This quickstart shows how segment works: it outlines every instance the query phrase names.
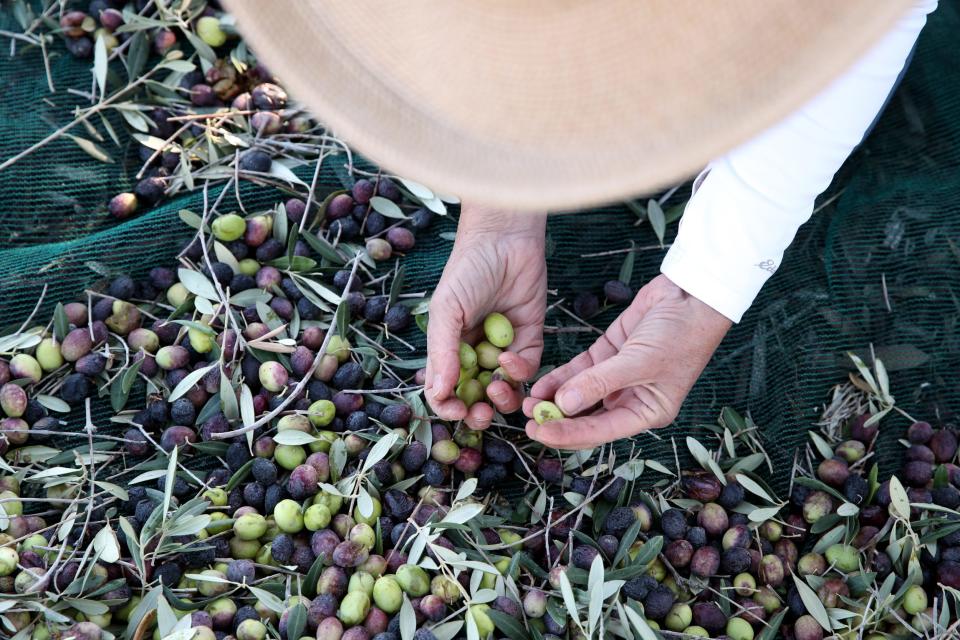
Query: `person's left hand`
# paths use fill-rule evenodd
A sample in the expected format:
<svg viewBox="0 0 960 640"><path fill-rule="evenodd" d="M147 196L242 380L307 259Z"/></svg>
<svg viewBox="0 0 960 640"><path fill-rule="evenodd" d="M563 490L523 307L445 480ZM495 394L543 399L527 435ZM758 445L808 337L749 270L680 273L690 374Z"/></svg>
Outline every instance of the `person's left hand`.
<svg viewBox="0 0 960 640"><path fill-rule="evenodd" d="M588 350L540 379L523 402L524 413L529 417L540 399L553 399L568 418L539 424L530 419L526 428L528 436L550 447L566 449L585 449L670 424L676 416L683 401L731 325L730 320L661 275L642 288L632 303Z"/></svg>

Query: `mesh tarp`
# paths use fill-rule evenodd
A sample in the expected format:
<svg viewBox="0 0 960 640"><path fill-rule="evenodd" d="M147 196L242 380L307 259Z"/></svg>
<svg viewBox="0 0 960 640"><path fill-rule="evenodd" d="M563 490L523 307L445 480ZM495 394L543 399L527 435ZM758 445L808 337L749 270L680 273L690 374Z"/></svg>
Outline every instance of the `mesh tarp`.
<svg viewBox="0 0 960 640"><path fill-rule="evenodd" d="M698 434L696 424L713 423L723 405L749 411L762 428L769 451L781 473L772 484L783 489L794 450L818 416L830 386L846 376L845 352L875 346L892 372L892 387L900 405L916 416L934 420L936 411L960 407L960 391L954 373L960 365L960 112L960 52L954 44L960 25L960 6L944 0L922 36L912 66L874 132L841 171L823 201L830 201L803 227L777 272L741 323L732 330L689 397L675 426L658 432L662 436ZM84 264L96 262L118 273L143 274L151 265L170 265L189 230L176 218L180 209L202 210L200 194L181 196L131 220L119 224L104 212L110 195L130 188L137 166L134 144L122 137L123 146L101 143L116 162L105 164L92 158L66 137L0 173L0 304L4 325L18 325L32 309L45 283L49 286L40 318L47 318L56 301L78 299L84 289L100 277ZM89 62L76 62L58 46L51 61L56 93L50 95L39 52L26 51L0 62L0 158L6 159L68 122L74 104L89 104L66 89L90 90ZM617 277L623 255L580 259L582 254L657 243L648 225L634 226L636 218L626 207L610 207L580 214L553 217L549 226L549 285L568 298L580 290L600 291L603 281ZM452 244L440 235L455 230L455 220L445 218L418 237L417 248L405 259L407 291L429 291L438 279ZM564 362L590 344L590 333L548 335L544 363ZM656 274L663 251L638 252L632 281L635 288ZM897 462L896 428L907 421L890 417L879 451L889 473ZM247 211L272 205L282 197L277 191L245 185L241 191ZM669 441L642 435L638 439L647 456L673 460ZM322 192L340 188L335 159L327 159L321 178ZM104 423L111 412L106 398L97 403L95 418ZM408 337L421 351L426 342L415 328ZM604 327L617 311L609 311L591 322ZM16 30L8 11L3 11L0 26ZM560 314L548 318L548 324L573 324ZM71 424L79 429L83 420L74 414ZM220 210L233 208L231 193Z"/></svg>

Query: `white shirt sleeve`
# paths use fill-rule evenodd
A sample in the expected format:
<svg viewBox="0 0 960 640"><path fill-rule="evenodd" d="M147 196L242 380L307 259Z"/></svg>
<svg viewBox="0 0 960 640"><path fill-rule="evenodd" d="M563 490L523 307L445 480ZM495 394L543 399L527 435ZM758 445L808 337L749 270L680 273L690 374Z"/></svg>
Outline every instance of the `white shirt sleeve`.
<svg viewBox="0 0 960 640"><path fill-rule="evenodd" d="M828 187L836 171L856 147L886 101L930 13L936 8L937 0L917 0L907 15L849 71L789 118L710 164L686 207L676 239L661 265L661 272L681 288L737 323L768 278L774 273L800 225L810 217L816 197Z"/></svg>

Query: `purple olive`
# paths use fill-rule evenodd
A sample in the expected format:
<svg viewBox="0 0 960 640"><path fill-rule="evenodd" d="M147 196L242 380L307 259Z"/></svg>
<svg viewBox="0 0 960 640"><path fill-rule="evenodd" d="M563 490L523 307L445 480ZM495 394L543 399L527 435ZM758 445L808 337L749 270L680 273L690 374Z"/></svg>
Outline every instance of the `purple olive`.
<svg viewBox="0 0 960 640"><path fill-rule="evenodd" d="M697 520L699 525L706 530L709 535L716 537L722 536L728 527L728 516L725 510L719 504L713 503L706 503L698 514Z"/></svg>
<svg viewBox="0 0 960 640"><path fill-rule="evenodd" d="M176 447L183 447L197 441L197 436L193 429L185 426L171 426L163 431L160 441L160 445L166 452L170 452Z"/></svg>

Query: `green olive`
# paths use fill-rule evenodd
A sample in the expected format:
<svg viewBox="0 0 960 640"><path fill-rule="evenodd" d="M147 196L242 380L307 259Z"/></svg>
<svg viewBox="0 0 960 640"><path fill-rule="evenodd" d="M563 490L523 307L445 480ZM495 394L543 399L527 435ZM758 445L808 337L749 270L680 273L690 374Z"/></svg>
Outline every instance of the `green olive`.
<svg viewBox="0 0 960 640"><path fill-rule="evenodd" d="M563 413L555 403L543 400L537 403L533 410L534 419L539 424L543 424L550 421L560 420L565 417Z"/></svg>
<svg viewBox="0 0 960 640"><path fill-rule="evenodd" d="M484 332L488 342L497 347L502 349L507 347L514 341L514 329L508 318L502 314L498 313L492 313L486 317L483 323Z"/></svg>

